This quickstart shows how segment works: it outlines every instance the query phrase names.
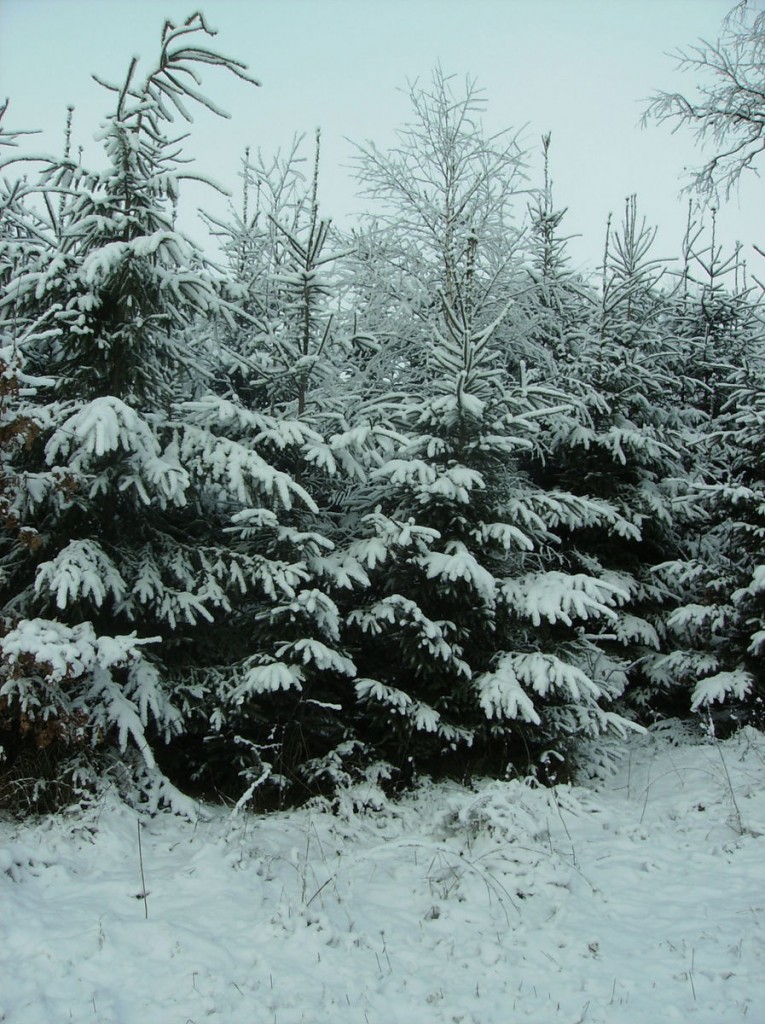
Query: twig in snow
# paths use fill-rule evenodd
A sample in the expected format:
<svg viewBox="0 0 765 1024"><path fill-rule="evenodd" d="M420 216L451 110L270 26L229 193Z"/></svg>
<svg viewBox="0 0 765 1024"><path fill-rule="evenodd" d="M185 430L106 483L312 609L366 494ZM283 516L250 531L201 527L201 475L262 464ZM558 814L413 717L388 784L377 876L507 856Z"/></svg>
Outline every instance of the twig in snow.
<svg viewBox="0 0 765 1024"><path fill-rule="evenodd" d="M721 761L725 777L728 790L734 810L734 817L736 830L741 837L749 830L744 827L740 810L732 785L732 783L725 759L719 742L713 732L711 732L712 739Z"/></svg>
<svg viewBox="0 0 765 1024"><path fill-rule="evenodd" d="M558 797L557 791L554 785L551 790L553 799L559 816L571 847L572 855L573 865L577 867L577 858L571 834L563 816Z"/></svg>
<svg viewBox="0 0 765 1024"><path fill-rule="evenodd" d="M148 919L148 893L146 889L142 845L140 821L137 820L137 830L138 846L141 883L141 891L137 897L143 899L145 914L145 919Z"/></svg>

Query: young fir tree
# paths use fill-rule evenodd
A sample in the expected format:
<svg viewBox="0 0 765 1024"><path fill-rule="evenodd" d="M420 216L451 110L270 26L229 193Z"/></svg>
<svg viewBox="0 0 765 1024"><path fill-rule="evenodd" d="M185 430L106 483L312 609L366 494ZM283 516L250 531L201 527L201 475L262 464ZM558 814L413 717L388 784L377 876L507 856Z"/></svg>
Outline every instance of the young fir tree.
<svg viewBox="0 0 765 1024"><path fill-rule="evenodd" d="M731 457L725 468L718 463L719 472L689 488L689 499L693 501L696 534L691 557L663 567L670 583L680 589L683 599L668 620L677 647L657 669L660 683L671 686L675 695L679 684L692 710L724 729L750 723L760 727L765 719L765 678L762 671L762 654L765 644L765 572L763 568L765 488L763 480L762 438L765 421L765 377L761 358L757 369L741 370L715 425L716 441L722 440Z"/></svg>
<svg viewBox="0 0 765 1024"><path fill-rule="evenodd" d="M231 327L223 324L216 330L216 341L223 344L229 363L229 385L237 388L243 399L260 408L285 409L302 416L310 402L310 392L327 377L329 361L326 357L333 346L332 327L333 316L328 307L335 288L330 267L341 254L327 251L332 222L319 216L319 191L320 134L317 130L312 174L307 184L301 170L301 139L295 139L289 153L267 160L260 151L253 156L248 148L243 163L241 209L231 208L228 220L206 218L225 255L232 291L236 295L240 316Z"/></svg>
<svg viewBox="0 0 765 1024"><path fill-rule="evenodd" d="M694 219L693 204L689 204L688 224L683 244L683 264L681 280L668 313L674 340L675 361L673 368L681 384L681 401L701 426L716 419L725 400L726 386L750 356L757 358L757 346L751 347L759 329L758 311L752 288L747 285L747 273L739 245L727 254L717 240L717 210L710 210L709 231Z"/></svg>
<svg viewBox="0 0 765 1024"><path fill-rule="evenodd" d="M705 248L696 233L694 244L687 245L686 271L675 319L675 330L683 347L682 389L695 416L696 430L690 434L688 473L677 502L685 541L680 555L656 568L675 598L668 624L672 650L652 666L657 700L687 713L688 708L728 724L761 719L762 687L758 664L762 611L758 588L758 567L762 559L762 379L764 356L761 333L761 310L747 283L738 250L727 258L715 241L713 216L710 245Z"/></svg>
<svg viewBox="0 0 765 1024"><path fill-rule="evenodd" d="M571 406L546 431L544 457L533 469L541 485L563 487L607 504L623 524L617 533L587 528L565 539L572 565L617 583L629 596L614 623L608 625L601 641L599 672L632 683L631 702L641 708L651 699L644 675L662 646L664 608L671 595L667 587L650 569L682 550L673 503L678 478L683 474L682 456L686 418L677 396L679 386L674 373L677 345L667 318L668 297L661 287L662 265L650 256L654 233L638 220L636 201L628 199L621 231L608 232L601 291L583 292L577 320L569 317L562 334L552 334L551 343L564 351L558 371L566 374L572 396ZM549 278L545 291L560 292L559 272ZM544 320L550 318L548 300L542 310Z"/></svg>
<svg viewBox="0 0 765 1024"><path fill-rule="evenodd" d="M240 651L241 664L217 672L219 741L214 742L218 764L231 759L228 743L232 735L249 764L242 767L258 789L267 778L278 785L280 800L286 787L297 793L329 785L356 752L349 714L353 663L342 650L340 599L368 582L364 569L345 551L356 522L346 507L349 487L365 479L372 431L368 424L350 425L340 344L332 329L333 265L339 256L326 251L330 224L318 216L318 136L312 175L307 189L298 173L297 147L285 158L266 163L261 155L245 161L242 210L228 222L214 221L217 235L224 240L234 286L251 317L223 339L228 352L216 385L223 397L197 406L196 422L234 441L257 448L273 466L289 474L314 497L265 520L259 511L238 515L231 531L232 542L285 558L291 549L297 574L289 593L275 593L270 611L245 604L240 618L231 619L232 647ZM238 401L249 408L231 412Z"/></svg>
<svg viewBox="0 0 765 1024"><path fill-rule="evenodd" d="M352 282L353 310L363 328L354 380L372 379L367 399L357 407L377 429L377 464L351 502L366 534L347 549L370 577L371 587L349 614L354 658L360 671L358 729L376 750L402 767L409 755L434 769L459 748L465 762L495 770L570 754L574 736L608 729L609 703L622 690L623 676L591 678L598 649L577 632L577 620L615 617L621 588L580 568L572 572L559 536L594 525L609 533L630 528L612 507L559 489L542 491L520 463L538 448L544 424L553 424L570 404L562 390L540 385L541 371L527 365L535 359L549 369L549 359L532 337L521 299L529 285L518 277L518 234L510 217L520 175L520 155L514 141L483 136L474 88L456 98L450 81L437 72L432 91L412 90L416 119L397 150L383 156L371 146L362 152L362 182L388 204L378 220L378 233L363 236L358 279ZM406 247L416 238L417 254Z"/></svg>
<svg viewBox="0 0 765 1024"><path fill-rule="evenodd" d="M242 656L241 647L224 649L232 634L221 626L229 616L246 628L238 608L247 599L249 620L277 617L272 608L297 600L299 614L324 622L325 608L296 594L304 580L303 549L312 542L278 519L297 503L315 507L302 486L262 455L305 441L287 425L268 419L248 423L241 407L218 398L199 398L210 381L188 335L198 316L223 315L226 305L200 254L174 226L174 208L183 176L178 146L166 133L177 113L189 121L191 103L216 109L196 88L200 66L219 67L249 81L242 65L219 54L197 39L210 33L198 14L182 26L164 25L159 65L138 85L134 60L122 87L110 87L117 105L103 129L107 169L93 173L66 160L50 162L37 187L42 196L63 196L62 204L45 203L50 218L48 250L9 284L2 301L13 305L13 329L32 371L44 365L54 379L55 398L33 410L41 429L30 448L13 461L18 480L12 515L36 530L37 541L21 559L8 548L4 561L3 701L21 733L29 721L46 722L62 753L98 747L142 755L145 792L163 779L156 766L159 753L172 768L165 744L183 731L219 730L226 718L219 688L220 665ZM269 533L277 539L262 550L242 532L245 519L249 530ZM274 626L267 640L270 647L282 638ZM204 757L192 743L192 765ZM240 534L228 544L228 526ZM293 660L308 660L301 648Z"/></svg>
<svg viewBox="0 0 765 1024"><path fill-rule="evenodd" d="M579 627L614 618L623 596L618 586L584 572L570 572L558 548L559 528L574 530L590 524L614 530L617 518L608 507L569 493L539 490L518 464L520 455L535 446L541 423L560 412L552 403L561 396L521 379L509 386L494 337L499 324L475 327L469 286L459 312L443 298L443 316L428 354L432 385L427 396L416 395L400 409L401 445L370 477L379 485L377 510L365 518L367 534L353 552L368 569L372 584L363 606L353 610L348 619L358 638L354 654L362 678L356 683L365 727L376 750L402 769L409 763L430 770L474 767L489 772L546 763L553 776L558 761L571 759L576 738L597 735L623 723L609 708L620 688L594 682L589 667L596 652Z"/></svg>
<svg viewBox="0 0 765 1024"><path fill-rule="evenodd" d="M28 201L29 186L25 178L15 179L4 177L0 182L0 286L6 291L9 284L32 263L46 247L43 218L35 214ZM21 158L12 151L18 149L21 138L32 132L9 129L4 122L11 103L6 100L0 107L0 168L3 172ZM0 309L0 325L5 325L12 317L12 304L6 301Z"/></svg>
<svg viewBox="0 0 765 1024"><path fill-rule="evenodd" d="M693 407L708 419L698 435L686 503L688 550L663 568L680 605L668 621L678 649L656 666L657 684L686 701L690 687L692 707L707 714L717 708L728 722L761 718L760 628L759 569L762 560L761 467L762 431L760 409L762 354L760 301L752 302L740 273L740 252L726 257L714 241L714 214L711 245L702 251L691 237L686 245L686 268L701 269L701 279L685 290L678 332L686 346L689 366L682 367ZM657 93L645 116L689 128L699 142L712 144L702 166L692 172L692 185L707 199L730 194L747 171L755 169L763 149L763 96L761 84L765 30L765 14L739 2L725 21L720 39L713 43L703 42L678 55L678 66L699 76L692 93Z"/></svg>
<svg viewBox="0 0 765 1024"><path fill-rule="evenodd" d="M524 289L521 299L527 321L523 332L529 346L529 355L555 379L564 380L591 334L593 304L595 299L592 289L570 266L567 237L560 230L567 211L555 206L550 167L551 134L542 136L543 187L535 194L528 211L529 227L526 237L526 271L531 287Z"/></svg>
<svg viewBox="0 0 765 1024"><path fill-rule="evenodd" d="M116 96L116 108L102 129L107 168L97 173L74 164L68 156L45 164L35 188L47 218L44 249L7 284L2 301L12 312L11 329L31 371L46 369L54 380L54 400L32 411L41 428L32 445L15 460L18 483L12 514L37 534L28 558L4 557L4 701L23 731L28 720L45 724L61 751L104 743L139 749L147 772L156 770L151 735L166 739L181 729L181 715L170 694L166 653L149 653L179 628L188 630L226 601L215 574L182 538L190 478L180 461L168 412L176 380L192 362L179 336L192 317L218 303L214 285L190 244L173 228L173 206L178 194L178 149L165 133L175 111L190 120L186 104L199 100L209 106L193 85L179 86L177 76L195 81L199 64L218 65L245 78L243 67L188 38L207 29L197 15L180 28L165 24L160 63L141 84L135 84L135 59L122 86L107 86Z"/></svg>

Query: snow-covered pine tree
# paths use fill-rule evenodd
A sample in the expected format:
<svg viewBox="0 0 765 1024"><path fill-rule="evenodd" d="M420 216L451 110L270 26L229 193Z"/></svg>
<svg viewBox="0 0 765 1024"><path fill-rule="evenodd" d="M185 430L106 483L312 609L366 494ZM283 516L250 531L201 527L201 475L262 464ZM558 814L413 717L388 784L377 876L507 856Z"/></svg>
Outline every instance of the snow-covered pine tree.
<svg viewBox="0 0 765 1024"><path fill-rule="evenodd" d="M659 695L666 694L685 713L689 708L723 731L748 723L762 726L764 693L761 663L765 632L763 552L765 492L762 463L763 399L763 372L761 361L758 370L742 370L715 425L714 443L730 453L730 461L724 466L715 459L707 464L707 477L692 481L685 499L693 514L687 529L688 541L686 556L657 567L678 596L668 622L674 649L654 665L652 673Z"/></svg>
<svg viewBox="0 0 765 1024"><path fill-rule="evenodd" d="M102 132L107 163L104 171L89 171L67 159L48 161L36 186L48 227L44 250L6 285L2 299L12 340L21 350L30 373L43 366L53 379L56 399L34 407L39 434L13 461L18 484L11 511L18 525L36 530L37 542L18 558L18 547L7 549L3 562L3 702L21 734L29 721L48 724L51 737L63 753L95 746L141 752L146 787L158 779L154 740L166 741L183 729L181 703L189 697L177 680L217 653L214 618L230 614L236 593L273 588L276 575L287 592L296 571L282 562L267 568L258 552L229 551L220 534L233 513L309 499L298 485L252 450L199 427L188 407L171 404L204 385L204 373L185 336L195 317L223 310L217 288L194 246L174 226L174 208L183 176L178 146L166 133L176 114L189 121L192 103L216 109L197 88L199 68L213 65L249 81L243 65L210 49L203 40L210 32L197 14L179 27L165 23L159 63L139 84L134 59L122 86L108 86L117 103Z"/></svg>
<svg viewBox="0 0 765 1024"><path fill-rule="evenodd" d="M739 245L727 253L717 239L717 210L711 208L708 226L696 219L693 204L689 203L688 223L683 244L683 264L680 285L668 310L674 341L675 362L672 367L681 383L680 401L690 410L695 410L700 424L714 420L726 398L726 385L746 362L760 326L758 305L751 285L747 283L747 270ZM757 344L752 355L757 359Z"/></svg>
<svg viewBox="0 0 765 1024"><path fill-rule="evenodd" d="M551 134L542 136L543 187L535 193L528 210L529 228L526 237L526 271L532 287L520 293L527 319L523 334L529 348L529 356L544 367L548 375L553 367L552 377L563 380L591 334L594 293L588 283L570 267L568 239L560 230L567 211L555 205L550 164Z"/></svg>
<svg viewBox="0 0 765 1024"><path fill-rule="evenodd" d="M727 725L762 720L762 675L758 667L763 619L759 577L763 554L762 392L765 352L763 348L761 299L748 286L738 250L727 257L716 243L713 217L710 245L699 244L700 233L687 249L683 291L678 300L673 324L683 352L682 387L696 421L690 439L687 477L677 498L684 542L680 555L658 566L656 571L675 597L667 620L672 649L652 666L651 676L655 685L654 702L686 712L691 709Z"/></svg>
<svg viewBox="0 0 765 1024"><path fill-rule="evenodd" d="M484 136L477 116L480 106L473 84L457 98L451 81L436 71L432 90L412 89L415 123L402 134L401 148L384 155L370 146L361 151L361 181L373 195L387 203L373 228L358 237L358 275L348 290L357 327L362 325L357 363L349 366L348 380L371 383L358 410L377 426L377 463L350 503L364 525L361 540L350 539L346 552L367 572L371 585L348 615L360 675L358 731L376 751L404 768L410 755L432 768L462 761L494 770L570 753L574 736L604 731L612 721L609 704L623 687L623 675L591 677L600 651L576 630L578 620L612 619L622 598L619 586L580 568L572 573L558 537L563 532L596 525L606 533L630 528L612 506L559 490L544 492L519 463L538 450L544 423L552 423L570 404L562 391L539 383L545 377L527 364L535 358L549 372L549 355L532 339L528 314L516 295L528 292L528 282L519 278L519 234L512 224L512 205L518 189L521 157L514 139Z"/></svg>
<svg viewBox="0 0 765 1024"><path fill-rule="evenodd" d="M614 530L618 518L609 507L569 493L539 490L518 464L520 455L536 445L541 423L559 413L560 394L520 379L513 386L507 380L495 337L500 323L476 324L468 288L458 311L443 298L443 315L428 354L432 384L429 395L413 397L400 411L402 443L371 477L378 485L378 508L365 519L366 535L352 550L368 571L373 585L348 620L358 639L353 653L361 677L356 685L364 718L358 726L380 754L401 768L501 771L546 763L551 776L571 757L576 739L623 726L610 707L621 686L594 680L589 669L598 652L585 635L601 620L613 621L624 595L617 584L584 572L570 573L564 553L558 550L558 530L593 526Z"/></svg>
<svg viewBox="0 0 765 1024"><path fill-rule="evenodd" d="M226 613L211 626L209 647L194 644L195 659L178 689L188 713L187 734L176 749L181 764L210 790L240 798L271 802L294 797L311 784L306 763L324 755L345 739L341 713L348 700L347 680L355 668L340 646L337 608L331 596L333 543L316 528L319 508L296 477L300 470L310 475L314 460L332 463L331 445L302 421L249 409L218 395L208 395L178 406L178 453L195 486L196 516L216 524L222 536L207 550L223 593L228 582Z"/></svg>
<svg viewBox="0 0 765 1024"><path fill-rule="evenodd" d="M670 598L668 588L650 572L652 566L677 555L680 541L672 505L676 479L683 474L684 411L677 400L676 347L667 318L668 296L661 286L664 266L650 255L654 234L638 215L634 196L627 201L623 223L616 233L608 229L601 291L582 289L577 319L572 320L570 311L562 338L569 339L556 372L565 374L572 399L569 408L554 420L544 434L543 458L533 467L535 479L545 487L560 487L607 505L620 525L618 529L586 528L564 538L571 566L617 584L629 596L614 622L607 625L599 645L601 652L595 675L633 682L632 698L642 707L648 699L641 673L653 661L661 645L664 602ZM549 278L546 291L556 295L562 284L556 275ZM550 347L560 348L559 334L548 330ZM550 303L546 299L541 323L548 319ZM557 301L562 307L567 291Z"/></svg>
<svg viewBox="0 0 765 1024"><path fill-rule="evenodd" d="M3 177L0 181L0 286L6 289L8 285L35 257L44 241L37 237L37 230L41 222L25 200L29 190L25 179ZM20 158L11 151L17 149L21 138L32 133L8 128L4 121L10 106L10 101L6 100L0 107L0 171L10 167ZM0 308L0 325L4 324L12 315L7 302Z"/></svg>
<svg viewBox="0 0 765 1024"><path fill-rule="evenodd" d="M340 253L326 251L332 222L319 216L318 185L320 158L320 132L316 131L314 165L309 193L294 212L291 225L273 219L283 254L275 281L276 291L275 300L281 315L281 322L274 339L276 351L292 381L297 414L304 415L310 390L328 376L330 364L324 355L332 345L332 314L327 311L327 299L331 292L327 268L339 258Z"/></svg>
<svg viewBox="0 0 765 1024"><path fill-rule="evenodd" d="M301 501L291 492L285 505L274 490L274 507L242 510L228 529L236 550L255 551L272 565L283 564L284 580L243 600L224 626L233 660L208 672L208 718L213 724L202 774L219 788L234 765L245 776L250 795L269 802L329 785L356 750L349 731L349 682L355 667L342 648L338 598L368 582L363 568L344 550L356 521L346 502L349 487L364 480L375 430L368 423L350 424L341 346L333 332L330 305L335 290L330 267L339 256L325 250L330 236L329 223L318 216L318 141L308 186L300 175L297 142L286 158L245 157L242 209L226 221L209 219L228 256L232 286L249 316L231 327L216 325L217 341L223 340L223 356L216 382L218 397L187 405L185 415L223 442L250 448L301 487Z"/></svg>
<svg viewBox="0 0 765 1024"><path fill-rule="evenodd" d="M33 266L48 246L44 231L45 221L28 202L30 189L26 180L4 177L0 183L0 292L5 300L0 305L0 525L0 553L4 562L22 561L39 545L39 533L35 527L21 521L16 511L21 483L16 467L19 454L30 447L43 425L30 404L38 389L52 386L53 380L32 378L24 369L12 287L14 280ZM38 778L47 768L46 749L56 733L47 722L25 717L22 730L15 710L5 695L0 697L0 806L39 806ZM10 106L7 100L0 108L0 166L4 169L12 165L17 158L7 150L18 147L21 136L32 133L8 130L2 120ZM6 581L2 573L0 586ZM25 748L33 750L31 758Z"/></svg>
<svg viewBox="0 0 765 1024"><path fill-rule="evenodd" d="M243 181L240 209L230 208L227 220L204 215L226 258L230 287L237 296L238 315L232 324L216 324L216 343L223 346L221 363L228 367L228 387L234 387L245 402L255 407L304 412L309 390L321 380L333 317L327 308L331 283L321 267L333 263L337 256L326 251L331 222L319 217L318 190L320 134L317 130L312 174L307 182L303 172L302 139L296 136L289 150L267 159L261 151L246 150L241 173Z"/></svg>
<svg viewBox="0 0 765 1024"><path fill-rule="evenodd" d="M715 242L713 213L711 244L705 249L691 231L686 244L686 280L677 332L685 345L689 374L687 390L694 408L710 418L698 435L686 504L688 550L661 568L680 601L668 622L678 649L654 667L657 684L684 697L692 686L691 707L706 714L719 710L728 722L762 719L760 568L763 559L762 526L762 336L761 295L754 302L743 278L740 251L726 257ZM692 184L707 201L730 195L746 171L755 169L763 148L763 96L761 88L765 14L739 2L725 21L720 38L712 43L702 41L678 55L678 67L699 76L691 93L659 92L644 116L690 129L697 140L710 146L702 166L692 172Z"/></svg>

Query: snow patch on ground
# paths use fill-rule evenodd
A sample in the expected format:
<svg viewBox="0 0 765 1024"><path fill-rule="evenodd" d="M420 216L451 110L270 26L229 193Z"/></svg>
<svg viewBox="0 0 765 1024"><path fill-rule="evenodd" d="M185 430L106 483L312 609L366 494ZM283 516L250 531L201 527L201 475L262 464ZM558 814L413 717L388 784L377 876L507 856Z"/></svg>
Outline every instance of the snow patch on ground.
<svg viewBox="0 0 765 1024"><path fill-rule="evenodd" d="M605 782L543 789L520 781L430 785L394 804L373 787L353 790L331 813L318 806L270 816L232 815L212 808L195 824L165 814L139 822L147 893L143 898L136 813L109 800L76 820L65 815L30 824L0 821L0 1021L29 1024L45 1022L287 1024L330 1021L334 1024L504 1024L521 1021L539 1024L655 1024L656 1020L713 1024L764 1021L762 975L765 950L765 736L748 728L724 743L677 741L667 732L629 738L619 771Z"/></svg>

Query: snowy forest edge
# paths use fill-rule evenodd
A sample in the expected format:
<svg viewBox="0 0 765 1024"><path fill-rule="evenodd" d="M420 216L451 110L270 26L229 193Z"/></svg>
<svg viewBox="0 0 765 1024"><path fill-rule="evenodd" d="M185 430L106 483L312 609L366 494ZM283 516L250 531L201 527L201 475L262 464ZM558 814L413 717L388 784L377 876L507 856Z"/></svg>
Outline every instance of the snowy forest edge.
<svg viewBox="0 0 765 1024"><path fill-rule="evenodd" d="M570 268L564 220L550 185L551 139L544 137L545 181L529 184L517 135L485 136L478 87L438 70L411 90L412 113L393 150L357 147L358 184L375 212L341 233L319 213L320 136L306 177L298 149L274 157L245 153L241 194L225 220L207 217L213 255L201 252L176 224L187 167L181 137L197 106L217 110L201 89L200 71L235 74L245 90L255 82L242 64L219 53L201 14L181 25L166 24L156 68L130 66L124 82L106 84L102 169L88 169L73 152L71 110L61 157L27 152L27 133L0 124L0 314L3 622L0 643L0 806L44 810L112 783L144 806L186 807L189 793L271 808L372 776L394 790L424 775L531 774L547 782L608 765L624 735L668 716L691 717L718 733L763 721L765 472L762 286L739 250L726 254L715 240L714 215L691 203L687 233L675 264L654 259L651 229L633 197L606 231L602 271L593 281ZM660 93L649 111L714 139L717 156L698 173L698 188L726 190L756 157L761 129L741 75L725 79L725 54L744 75L763 76L765 22L741 15L692 67L708 76L695 105Z"/></svg>

